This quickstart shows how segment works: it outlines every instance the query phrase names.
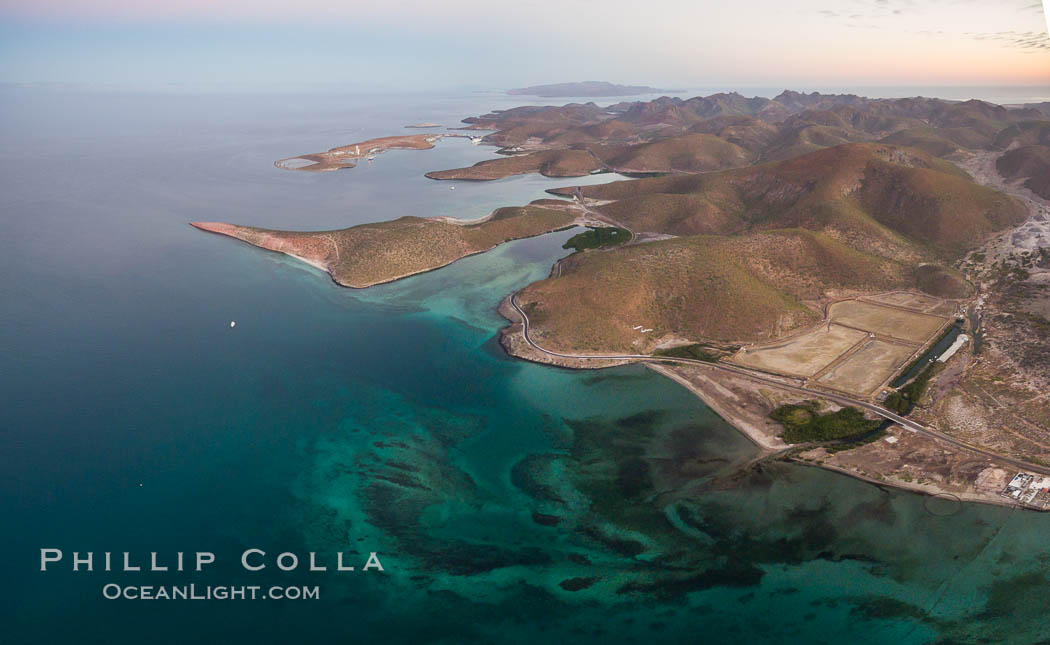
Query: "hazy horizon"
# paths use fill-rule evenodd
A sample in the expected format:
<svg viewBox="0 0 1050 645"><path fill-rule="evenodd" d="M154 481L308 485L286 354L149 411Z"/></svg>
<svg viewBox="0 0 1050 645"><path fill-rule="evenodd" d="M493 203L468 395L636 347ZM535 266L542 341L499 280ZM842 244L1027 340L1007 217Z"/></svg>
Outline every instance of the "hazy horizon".
<svg viewBox="0 0 1050 645"><path fill-rule="evenodd" d="M786 4L763 0L735 5L670 1L646 4L642 21L636 2L567 0L548 10L543 4L491 5L471 0L454 0L436 5L418 0L401 0L382 4L306 0L293 6L275 2L172 0L135 4L122 0L39 0L31 4L0 0L0 83L78 83L146 86L230 84L245 86L332 84L374 89L505 88L580 80L598 80L672 88L740 88L777 86L804 89L844 87L1050 86L1050 47L1043 3L1038 0L1006 0L994 4L968 0L853 0L847 3L807 0Z"/></svg>
<svg viewBox="0 0 1050 645"><path fill-rule="evenodd" d="M651 100L660 96L687 98L734 92L744 96L772 98L784 91L796 91L802 93L851 94L874 99L918 97L935 98L952 101L978 100L1004 105L1050 102L1050 85L928 86L881 86L859 87L820 86L718 87L668 88L663 92L617 96L571 96L543 97L536 95L507 93L508 87L494 87L479 85L464 85L423 89L404 87L354 85L334 83L260 83L246 84L210 83L118 83L0 82L0 92L31 91L75 94L91 94L220 95L241 95L265 97L292 96L321 96L430 97L440 98L474 95L495 100L494 109L530 104L545 105L592 102L602 105L610 105L622 101ZM643 85L643 82L623 82L624 85ZM559 79L551 83L572 82Z"/></svg>

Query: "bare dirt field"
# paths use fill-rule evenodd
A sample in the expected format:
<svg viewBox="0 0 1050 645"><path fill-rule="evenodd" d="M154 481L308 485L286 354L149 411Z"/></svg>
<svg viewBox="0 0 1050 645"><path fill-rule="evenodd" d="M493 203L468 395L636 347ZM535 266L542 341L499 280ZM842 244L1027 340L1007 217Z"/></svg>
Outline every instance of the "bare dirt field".
<svg viewBox="0 0 1050 645"><path fill-rule="evenodd" d="M892 377L922 345L933 338L954 313L956 305L952 302L913 292L894 292L838 302L829 307L829 318L819 326L799 335L763 346L744 348L728 360L736 364L780 374L812 379L819 385L863 396L873 395L882 383Z"/></svg>
<svg viewBox="0 0 1050 645"><path fill-rule="evenodd" d="M822 326L815 330L781 343L750 349L737 355L733 360L738 364L774 372L810 377L818 373L843 353L868 336L865 332L833 324Z"/></svg>
<svg viewBox="0 0 1050 645"><path fill-rule="evenodd" d="M912 292L895 292L862 298L862 300L887 304L912 310L917 312L943 316L948 316L954 313L957 307L954 303L931 296Z"/></svg>
<svg viewBox="0 0 1050 645"><path fill-rule="evenodd" d="M872 339L851 355L819 377L817 381L829 387L862 395L868 395L886 380L903 365L915 350L915 346Z"/></svg>
<svg viewBox="0 0 1050 645"><path fill-rule="evenodd" d="M833 304L830 308L830 317L833 322L843 325L872 332L876 334L921 344L938 331L947 321L945 317L902 310L859 300L849 300Z"/></svg>

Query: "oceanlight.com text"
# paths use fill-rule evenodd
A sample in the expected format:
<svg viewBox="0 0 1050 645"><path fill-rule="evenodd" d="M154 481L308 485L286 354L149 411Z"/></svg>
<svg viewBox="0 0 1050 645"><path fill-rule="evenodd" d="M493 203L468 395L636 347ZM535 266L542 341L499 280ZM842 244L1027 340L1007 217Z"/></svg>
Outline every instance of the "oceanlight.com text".
<svg viewBox="0 0 1050 645"><path fill-rule="evenodd" d="M320 586L274 586L266 587L259 585L198 585L194 584L176 585L121 585L109 582L102 587L102 596L109 600L318 600L320 596Z"/></svg>

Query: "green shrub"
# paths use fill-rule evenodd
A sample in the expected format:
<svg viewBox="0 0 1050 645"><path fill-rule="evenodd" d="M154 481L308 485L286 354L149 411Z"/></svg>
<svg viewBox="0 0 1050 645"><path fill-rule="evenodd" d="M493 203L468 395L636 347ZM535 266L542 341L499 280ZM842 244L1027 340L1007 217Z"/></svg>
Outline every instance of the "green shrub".
<svg viewBox="0 0 1050 645"><path fill-rule="evenodd" d="M721 355L720 353L712 351L705 345L697 343L693 344L658 350L653 353L658 356L662 356L694 359L709 362L717 362Z"/></svg>
<svg viewBox="0 0 1050 645"><path fill-rule="evenodd" d="M603 248L615 246L625 243L631 239L631 232L625 229L616 227L589 227L588 231L574 236L563 244L563 248L578 251L582 251L586 249Z"/></svg>
<svg viewBox="0 0 1050 645"><path fill-rule="evenodd" d="M846 407L834 412L820 413L817 405L812 400L801 404L782 405L773 410L770 416L786 428L780 437L788 443L799 443L817 441L832 441L856 437L872 432L880 426L880 421L867 419L859 409L854 407Z"/></svg>

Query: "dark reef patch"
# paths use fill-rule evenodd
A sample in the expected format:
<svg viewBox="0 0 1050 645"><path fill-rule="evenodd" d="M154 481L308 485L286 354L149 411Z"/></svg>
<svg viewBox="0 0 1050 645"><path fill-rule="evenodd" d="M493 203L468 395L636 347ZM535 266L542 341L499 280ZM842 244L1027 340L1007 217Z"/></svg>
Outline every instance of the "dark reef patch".
<svg viewBox="0 0 1050 645"><path fill-rule="evenodd" d="M579 533L608 548L617 554L628 557L634 557L641 554L645 551L645 546L638 541L609 535L604 532L597 527L592 525L588 525L576 529Z"/></svg>
<svg viewBox="0 0 1050 645"><path fill-rule="evenodd" d="M534 523L545 526L556 526L560 523L561 519L559 516L540 513L538 512L533 512L531 516Z"/></svg>
<svg viewBox="0 0 1050 645"><path fill-rule="evenodd" d="M616 591L621 594L645 594L663 598L675 597L716 587L751 587L759 585L765 573L761 569L737 560L729 560L721 566L711 568L701 573L679 577L668 577L653 581L637 581L626 583Z"/></svg>
<svg viewBox="0 0 1050 645"><path fill-rule="evenodd" d="M511 482L514 486L534 499L560 504L564 504L564 500L552 486L545 483L545 479L551 479L550 470L552 464L558 459L558 455L542 454L533 454L526 457L516 463L511 469L510 478Z"/></svg>
<svg viewBox="0 0 1050 645"><path fill-rule="evenodd" d="M622 461L617 464L616 484L619 491L624 497L633 498L653 488L653 481L648 462L638 457L632 457Z"/></svg>
<svg viewBox="0 0 1050 645"><path fill-rule="evenodd" d="M866 620L875 620L924 619L925 613L922 609L916 606L894 598L881 596L867 596L869 597L854 598L850 600L853 606L850 612L852 616Z"/></svg>
<svg viewBox="0 0 1050 645"><path fill-rule="evenodd" d="M563 580L559 583L559 587L567 591L578 591L590 587L600 579L596 577L576 577Z"/></svg>
<svg viewBox="0 0 1050 645"><path fill-rule="evenodd" d="M874 521L889 526L893 526L896 521L896 513L892 505L892 499L888 494L878 500L874 501L861 502L852 507L845 518L847 522L851 523L862 521Z"/></svg>

